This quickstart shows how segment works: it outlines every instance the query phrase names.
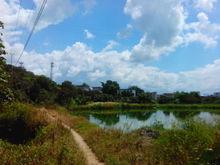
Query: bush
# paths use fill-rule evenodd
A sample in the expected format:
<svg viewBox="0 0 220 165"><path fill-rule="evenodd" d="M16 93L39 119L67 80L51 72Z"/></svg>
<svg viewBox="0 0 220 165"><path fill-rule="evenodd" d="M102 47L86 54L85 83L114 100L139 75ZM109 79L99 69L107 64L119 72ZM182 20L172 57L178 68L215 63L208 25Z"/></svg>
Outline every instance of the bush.
<svg viewBox="0 0 220 165"><path fill-rule="evenodd" d="M1 140L0 141L0 164L9 164L18 165L22 164L26 165L31 164L38 164L42 165L53 164L63 164L70 165L74 164L85 165L85 159L82 154L78 149L69 131L65 129L59 124L51 124L39 130L35 139L30 142L29 144L25 145L14 145Z"/></svg>
<svg viewBox="0 0 220 165"><path fill-rule="evenodd" d="M7 105L5 106L0 114L0 138L8 141L15 144L21 144L25 143L31 139L35 137L37 130L45 124L43 121L37 121L33 118L36 117L32 113L31 107L26 105L17 103L12 103L14 104Z"/></svg>
<svg viewBox="0 0 220 165"><path fill-rule="evenodd" d="M215 133L214 129L207 125L203 123L190 122L186 122L184 125L183 129L174 130L176 129L174 129L165 131L156 141L155 144L155 155L157 155L157 159L163 162L170 162L170 164L177 165L193 164L197 164L202 161L202 157L203 153L207 151L211 146L214 142L215 137Z"/></svg>

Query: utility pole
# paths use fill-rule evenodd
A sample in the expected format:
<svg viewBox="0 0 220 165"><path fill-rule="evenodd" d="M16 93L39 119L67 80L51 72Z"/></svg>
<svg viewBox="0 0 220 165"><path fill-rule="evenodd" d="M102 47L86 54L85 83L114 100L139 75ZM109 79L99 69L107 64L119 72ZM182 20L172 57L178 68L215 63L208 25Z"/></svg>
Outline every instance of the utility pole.
<svg viewBox="0 0 220 165"><path fill-rule="evenodd" d="M13 78L13 57L14 53L11 53L11 74Z"/></svg>
<svg viewBox="0 0 220 165"><path fill-rule="evenodd" d="M23 68L23 64L25 64L23 62L19 62L21 68Z"/></svg>
<svg viewBox="0 0 220 165"><path fill-rule="evenodd" d="M51 62L51 68L50 75L50 79L53 80L53 74L54 62Z"/></svg>
<svg viewBox="0 0 220 165"><path fill-rule="evenodd" d="M13 63L13 57L14 53L11 53L11 67Z"/></svg>
<svg viewBox="0 0 220 165"><path fill-rule="evenodd" d="M14 84L13 86L14 82L13 84L14 80L13 69L13 57L14 53L11 53L11 85L13 88Z"/></svg>

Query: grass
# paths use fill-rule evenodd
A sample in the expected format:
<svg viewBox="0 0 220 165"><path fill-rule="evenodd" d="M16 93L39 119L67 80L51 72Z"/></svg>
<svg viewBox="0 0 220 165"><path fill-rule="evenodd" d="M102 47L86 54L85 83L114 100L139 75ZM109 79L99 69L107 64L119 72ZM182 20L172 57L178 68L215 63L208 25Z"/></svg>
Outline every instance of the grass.
<svg viewBox="0 0 220 165"><path fill-rule="evenodd" d="M141 136L139 130L130 133L126 133L116 130L102 129L93 124L89 123L86 119L82 117L78 117L70 115L65 109L59 108L58 115L62 121L66 122L66 124L70 125L77 131L81 134L87 143L92 149L96 154L100 160L104 162L108 165L119 164L147 164L151 165L158 164L167 164L168 161L171 165L194 164L206 164L214 162L218 162L220 153L220 143L219 145L220 136L217 136L219 128L209 126L203 123L193 122L190 121L185 123L184 129L179 129L169 130L159 129L161 136L157 139L152 139L147 137Z"/></svg>
<svg viewBox="0 0 220 165"><path fill-rule="evenodd" d="M145 164L151 161L151 154L150 149L152 144L151 139L142 137L137 137L136 133L132 134L126 134L120 131L112 130L102 129L93 124L89 123L86 119L82 117L78 117L70 115L69 113L62 109L60 109L55 113L59 113L60 120L67 124L71 125L73 129L80 133L80 134L85 140L95 153L98 156L99 160L104 162L108 165L116 165L120 164L125 165L133 163Z"/></svg>
<svg viewBox="0 0 220 165"><path fill-rule="evenodd" d="M167 110L171 109L169 110L175 109L180 110L184 109L185 110L200 110L198 109L202 110L200 109L211 110L220 110L220 104L161 104L157 105L158 108L169 109Z"/></svg>
<svg viewBox="0 0 220 165"><path fill-rule="evenodd" d="M74 111L93 110L105 111L106 110L136 110L134 109L143 110L154 110L159 108L169 110L175 109L178 110L196 110L200 109L213 110L220 110L220 104L133 104L129 103L113 102L97 102L95 103L91 103L86 105L76 106L70 110Z"/></svg>
<svg viewBox="0 0 220 165"><path fill-rule="evenodd" d="M50 113L64 123L70 126L79 133L85 140L99 159L101 161L105 162L106 165L143 165L153 165L157 164L162 165L177 165L218 164L220 159L220 132L219 134L220 126L213 127L203 123L197 122L187 121L182 129L177 129L167 130L155 128L150 129L157 129L160 133L159 138L154 139L141 135L141 130L138 130L128 133L117 130L103 129L91 123L85 118L73 115L61 107L48 107ZM24 143L19 145L10 143L4 140L0 140L0 164L81 164L85 164L85 160L82 155L83 155L78 149L69 132L58 123L49 124L44 121L42 116L34 111L36 114L32 117L35 119L30 119L31 117L27 115L22 115L28 122L26 123L32 123L41 121L35 136ZM7 112L1 111L2 114ZM30 110L34 108L26 108ZM13 116L20 116L18 115L10 115Z"/></svg>
<svg viewBox="0 0 220 165"><path fill-rule="evenodd" d="M163 131L161 132L161 136L157 139L154 142L155 151L154 149L156 159L160 162L168 162L171 164L181 165L190 164L208 164L210 160L204 160L204 155L207 151L212 150L216 136L217 129L206 124L201 122L197 122L187 121L182 129L174 129Z"/></svg>
<svg viewBox="0 0 220 165"><path fill-rule="evenodd" d="M220 135L218 136L219 127L213 127L201 122L197 122L187 121L182 129L178 129L168 130L153 128L159 130L161 135L158 139L152 139L141 135L139 130L128 133L122 132L118 130L102 129L93 124L89 123L85 118L71 115L64 110L58 111L58 112L63 120L68 122L77 132L79 132L101 161L103 161L108 165L112 165L117 164L121 165L138 164L154 165L157 164L164 165L168 164L173 165L209 164L213 162L217 162L220 158L218 158L220 154Z"/></svg>
<svg viewBox="0 0 220 165"><path fill-rule="evenodd" d="M1 121L7 119L8 123L12 123L15 121L19 122L22 121L25 123L26 127L30 129L35 129L35 135L19 144L15 143L12 143L13 141L7 139L7 137L0 139L0 165L13 164L13 165L20 164L43 164L76 164L85 165L85 159L75 143L69 131L63 128L63 126L59 123L48 123L41 112L28 105L20 104L12 104L5 107L3 111L2 109L0 114L0 123L1 133L4 126ZM10 128L10 126L15 126L9 124L5 130L9 129L14 136L19 132L14 132L13 128ZM7 131L3 134L8 133Z"/></svg>
<svg viewBox="0 0 220 165"><path fill-rule="evenodd" d="M86 105L76 106L72 109L73 111L80 110L116 110L120 109L121 110L138 109L153 109L154 107L154 105L152 104L131 104L127 103L113 102L98 102L94 103L91 103Z"/></svg>

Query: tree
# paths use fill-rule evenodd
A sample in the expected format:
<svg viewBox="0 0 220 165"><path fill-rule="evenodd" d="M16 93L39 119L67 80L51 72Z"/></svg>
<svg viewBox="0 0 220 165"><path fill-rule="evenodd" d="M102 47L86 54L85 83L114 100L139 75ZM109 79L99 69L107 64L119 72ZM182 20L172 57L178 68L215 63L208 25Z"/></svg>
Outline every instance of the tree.
<svg viewBox="0 0 220 165"><path fill-rule="evenodd" d="M113 96L117 96L118 92L119 92L120 88L119 84L115 81L107 80L106 83L102 82L102 91L104 94L108 94Z"/></svg>
<svg viewBox="0 0 220 165"><path fill-rule="evenodd" d="M57 98L57 102L61 104L62 105L68 105L71 101L71 100L76 98L77 94L77 90L75 86L71 83L73 82L68 81L64 81L60 86L60 87Z"/></svg>
<svg viewBox="0 0 220 165"><path fill-rule="evenodd" d="M140 95L139 93L137 97L138 99L138 103L144 103L144 104L148 103L152 103L151 97L149 93L140 93Z"/></svg>
<svg viewBox="0 0 220 165"><path fill-rule="evenodd" d="M128 88L129 90L134 91L136 92L136 96L137 96L144 93L144 90L140 88L137 86L132 86Z"/></svg>
<svg viewBox="0 0 220 165"><path fill-rule="evenodd" d="M56 97L57 91L57 87L56 83L52 81L48 78L44 76L37 76L33 83L33 84L30 89L29 94L31 100L36 103L54 103Z"/></svg>
<svg viewBox="0 0 220 165"><path fill-rule="evenodd" d="M1 31L0 33L0 104L2 104L4 102L12 99L12 93L9 87L8 86L8 76L5 70L5 60L4 55L6 55L5 46L4 48L3 42L1 38L2 34L3 35ZM0 20L0 29L4 29L4 26L2 22Z"/></svg>
<svg viewBox="0 0 220 165"><path fill-rule="evenodd" d="M176 102L182 104L194 104L201 103L201 98L199 92L189 92L191 93L183 92L176 92L175 95Z"/></svg>

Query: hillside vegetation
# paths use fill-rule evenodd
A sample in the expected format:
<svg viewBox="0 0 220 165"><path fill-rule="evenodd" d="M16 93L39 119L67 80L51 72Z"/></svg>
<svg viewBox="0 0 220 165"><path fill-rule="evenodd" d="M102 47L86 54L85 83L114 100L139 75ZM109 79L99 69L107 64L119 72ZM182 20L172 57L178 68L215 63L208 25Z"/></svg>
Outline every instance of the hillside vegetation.
<svg viewBox="0 0 220 165"><path fill-rule="evenodd" d="M75 143L69 131L64 128L61 124L56 122L54 123L48 122L46 118L44 113L37 109L31 106L18 103L9 104L1 109L0 114L0 165L9 164L13 165L20 164L42 164L40 165L49 164L85 164L85 159Z"/></svg>

